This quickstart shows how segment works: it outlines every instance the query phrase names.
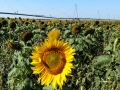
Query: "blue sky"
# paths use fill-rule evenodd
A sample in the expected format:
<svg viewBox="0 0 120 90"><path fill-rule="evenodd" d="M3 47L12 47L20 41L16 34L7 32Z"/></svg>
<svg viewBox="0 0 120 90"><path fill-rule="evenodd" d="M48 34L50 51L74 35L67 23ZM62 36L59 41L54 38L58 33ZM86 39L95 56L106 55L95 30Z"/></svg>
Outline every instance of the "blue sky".
<svg viewBox="0 0 120 90"><path fill-rule="evenodd" d="M74 18L78 18L76 17L83 18L94 18L111 19L120 19L120 0L0 0L0 12L8 12L13 13L18 11L18 13L25 14L29 14L42 15L55 17L60 18L68 18L66 17ZM22 17L24 16L20 16L10 15L0 14L0 17Z"/></svg>

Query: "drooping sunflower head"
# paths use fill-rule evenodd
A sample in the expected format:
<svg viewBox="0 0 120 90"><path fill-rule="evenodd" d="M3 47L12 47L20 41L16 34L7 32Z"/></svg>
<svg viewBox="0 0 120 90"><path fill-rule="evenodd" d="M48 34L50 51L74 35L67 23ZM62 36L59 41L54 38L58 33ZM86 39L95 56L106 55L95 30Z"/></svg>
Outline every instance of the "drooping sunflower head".
<svg viewBox="0 0 120 90"><path fill-rule="evenodd" d="M74 25L72 28L72 32L75 34L79 33L81 30L81 26L77 25Z"/></svg>
<svg viewBox="0 0 120 90"><path fill-rule="evenodd" d="M86 32L83 34L86 36L89 34L94 34L95 30L94 29L88 28Z"/></svg>
<svg viewBox="0 0 120 90"><path fill-rule="evenodd" d="M56 88L56 84L57 85L62 89L62 87L64 83L67 79L66 80L66 75L70 76L72 71L71 69L75 67L73 66L72 62L74 58L75 50L68 44L70 43L64 42L62 39L61 41L54 39L53 41L49 40L45 40L44 43L41 43L40 46L35 46L34 48L34 52L33 50L31 58L32 60L31 64L35 67L32 67L33 73L34 74L40 74L40 75L38 79L39 80L40 80L42 85L47 85L52 84L52 87L55 88Z"/></svg>
<svg viewBox="0 0 120 90"><path fill-rule="evenodd" d="M14 42L7 41L7 43L8 47L14 50L21 50L22 47L18 44L12 43Z"/></svg>
<svg viewBox="0 0 120 90"><path fill-rule="evenodd" d="M33 38L33 33L29 31L25 31L21 36L22 40L26 42L32 38Z"/></svg>

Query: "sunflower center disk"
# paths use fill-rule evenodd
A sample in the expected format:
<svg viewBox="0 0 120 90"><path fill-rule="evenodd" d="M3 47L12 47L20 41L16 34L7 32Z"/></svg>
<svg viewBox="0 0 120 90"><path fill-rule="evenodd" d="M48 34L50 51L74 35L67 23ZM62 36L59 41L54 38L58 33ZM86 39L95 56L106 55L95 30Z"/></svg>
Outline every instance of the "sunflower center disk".
<svg viewBox="0 0 120 90"><path fill-rule="evenodd" d="M64 55L60 52L52 51L48 53L46 53L45 62L47 66L48 71L51 73L56 75L57 74L61 73L63 69L66 62Z"/></svg>
<svg viewBox="0 0 120 90"><path fill-rule="evenodd" d="M61 58L61 56L57 53L50 53L46 58L46 63L50 68L54 68L58 66L60 62Z"/></svg>

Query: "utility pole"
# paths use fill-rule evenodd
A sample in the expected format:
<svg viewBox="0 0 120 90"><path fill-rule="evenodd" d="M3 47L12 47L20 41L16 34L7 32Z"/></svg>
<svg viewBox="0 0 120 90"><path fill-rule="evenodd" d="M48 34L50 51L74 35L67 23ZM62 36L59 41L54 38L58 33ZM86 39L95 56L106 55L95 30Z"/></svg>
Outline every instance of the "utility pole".
<svg viewBox="0 0 120 90"><path fill-rule="evenodd" d="M77 4L75 4L75 10L77 15L77 19L78 17L77 6Z"/></svg>
<svg viewBox="0 0 120 90"><path fill-rule="evenodd" d="M100 19L100 14L98 9L98 19Z"/></svg>
<svg viewBox="0 0 120 90"><path fill-rule="evenodd" d="M108 19L110 19L109 12L108 14Z"/></svg>

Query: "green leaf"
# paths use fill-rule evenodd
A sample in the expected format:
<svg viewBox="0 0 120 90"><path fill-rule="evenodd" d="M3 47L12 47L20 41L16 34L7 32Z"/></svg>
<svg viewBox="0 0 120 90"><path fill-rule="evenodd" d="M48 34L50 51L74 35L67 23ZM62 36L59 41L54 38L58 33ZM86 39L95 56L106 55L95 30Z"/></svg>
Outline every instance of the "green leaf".
<svg viewBox="0 0 120 90"><path fill-rule="evenodd" d="M75 49L78 51L82 51L83 50L82 45L78 44L76 46L75 44Z"/></svg>
<svg viewBox="0 0 120 90"><path fill-rule="evenodd" d="M69 90L69 87L65 86L64 87L63 85L62 90Z"/></svg>
<svg viewBox="0 0 120 90"><path fill-rule="evenodd" d="M120 67L119 66L115 66L117 74L120 76Z"/></svg>
<svg viewBox="0 0 120 90"><path fill-rule="evenodd" d="M82 38L77 38L74 40L80 44L84 43L83 42Z"/></svg>
<svg viewBox="0 0 120 90"><path fill-rule="evenodd" d="M65 30L64 33L66 35L72 32L69 30Z"/></svg>
<svg viewBox="0 0 120 90"><path fill-rule="evenodd" d="M43 90L55 90L50 86L45 86L44 85Z"/></svg>
<svg viewBox="0 0 120 90"><path fill-rule="evenodd" d="M74 43L74 39L69 39L69 44L73 44Z"/></svg>
<svg viewBox="0 0 120 90"><path fill-rule="evenodd" d="M112 46L111 48L110 44L103 49L105 50L112 50Z"/></svg>
<svg viewBox="0 0 120 90"><path fill-rule="evenodd" d="M105 75L106 77L107 79L110 74L112 70L110 69L108 69Z"/></svg>
<svg viewBox="0 0 120 90"><path fill-rule="evenodd" d="M98 56L96 60L97 62L96 61L95 65L102 67L109 65L111 63L112 59L110 55L100 55L102 56Z"/></svg>
<svg viewBox="0 0 120 90"><path fill-rule="evenodd" d="M100 84L100 78L99 77L95 77L95 82L97 88Z"/></svg>

